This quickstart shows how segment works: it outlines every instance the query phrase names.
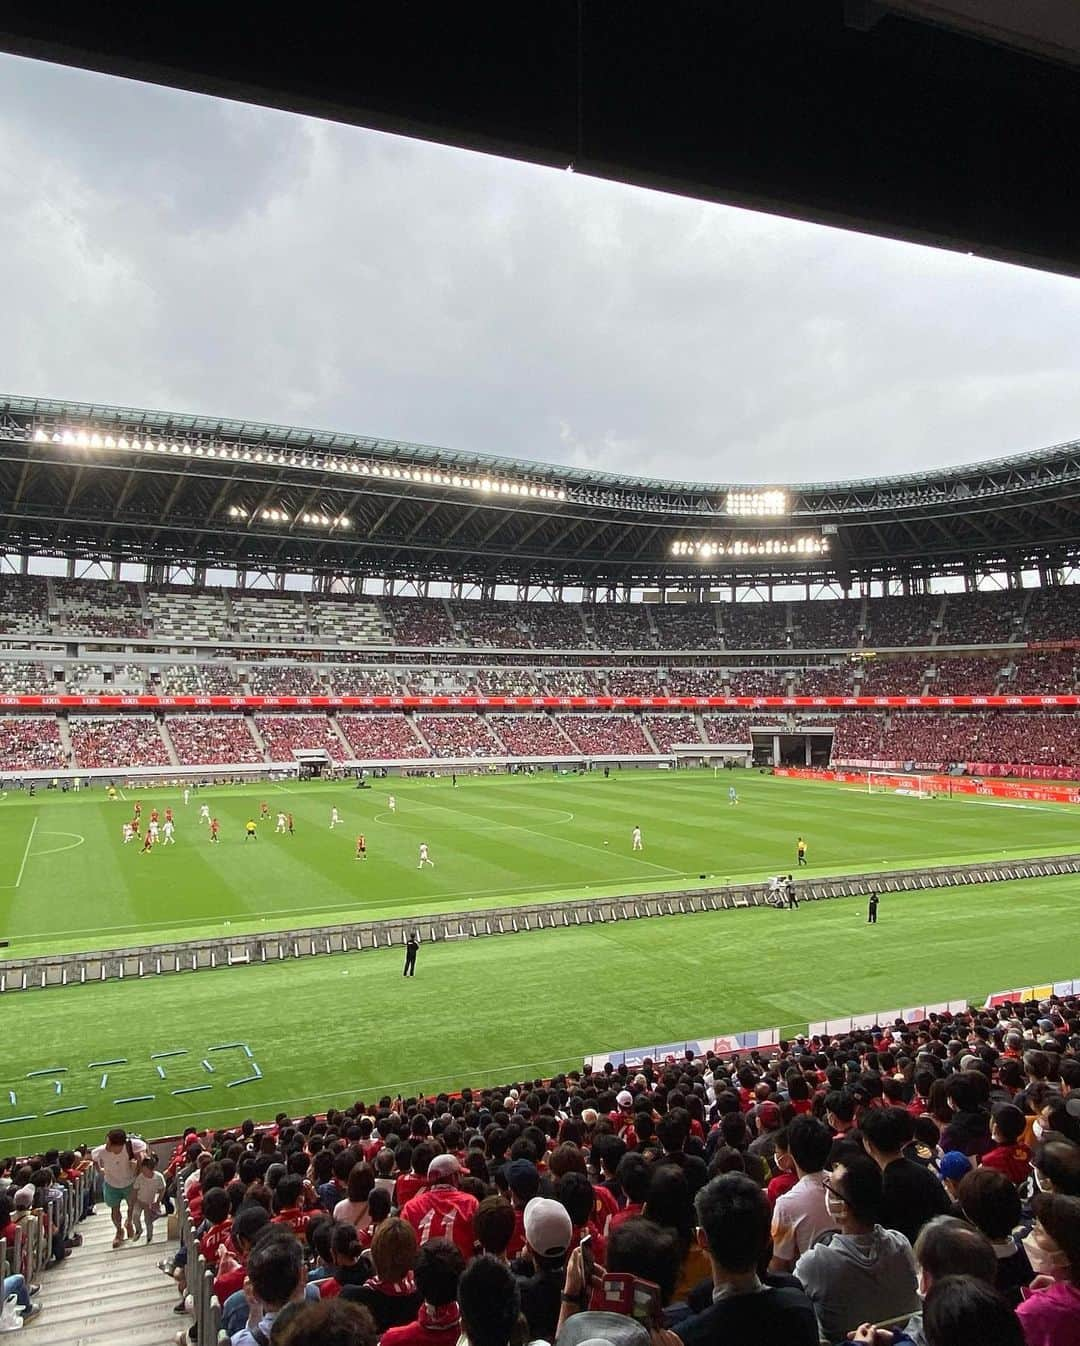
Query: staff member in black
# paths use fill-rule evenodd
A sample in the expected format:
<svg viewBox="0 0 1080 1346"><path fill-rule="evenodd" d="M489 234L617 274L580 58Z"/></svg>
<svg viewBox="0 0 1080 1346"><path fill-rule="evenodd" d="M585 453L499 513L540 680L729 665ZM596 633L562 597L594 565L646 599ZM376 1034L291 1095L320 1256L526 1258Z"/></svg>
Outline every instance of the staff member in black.
<svg viewBox="0 0 1080 1346"><path fill-rule="evenodd" d="M868 923L877 924L878 898L878 893L872 892L869 897L868 910Z"/></svg>
<svg viewBox="0 0 1080 1346"><path fill-rule="evenodd" d="M788 874L785 886L787 904L789 909L798 909L799 903L796 892L796 887L792 875Z"/></svg>
<svg viewBox="0 0 1080 1346"><path fill-rule="evenodd" d="M418 933L414 930L407 935L405 960L403 972L403 976L409 977L415 975L416 959L420 942Z"/></svg>

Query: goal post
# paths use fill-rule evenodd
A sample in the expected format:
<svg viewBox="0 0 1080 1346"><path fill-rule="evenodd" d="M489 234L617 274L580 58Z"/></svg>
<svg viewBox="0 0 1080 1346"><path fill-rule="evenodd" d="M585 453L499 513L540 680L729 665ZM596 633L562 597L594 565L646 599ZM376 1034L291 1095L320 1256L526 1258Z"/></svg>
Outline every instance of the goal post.
<svg viewBox="0 0 1080 1346"><path fill-rule="evenodd" d="M908 773L867 771L867 791L872 794L891 794L919 798L933 797L936 793L931 778L915 773Z"/></svg>

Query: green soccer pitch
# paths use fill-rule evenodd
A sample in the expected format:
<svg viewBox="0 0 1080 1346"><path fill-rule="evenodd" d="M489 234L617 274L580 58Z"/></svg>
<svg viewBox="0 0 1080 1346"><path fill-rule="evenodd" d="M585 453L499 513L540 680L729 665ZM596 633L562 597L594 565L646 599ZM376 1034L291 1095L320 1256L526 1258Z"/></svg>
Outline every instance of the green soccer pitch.
<svg viewBox="0 0 1080 1346"><path fill-rule="evenodd" d="M886 896L877 928L867 928L862 901L842 899L789 912L761 909L608 924L423 947L415 981L402 981L399 950L5 996L4 1070L0 1101L0 1148L6 1152L88 1136L117 1121L148 1134L173 1131L190 1119L213 1124L393 1092L492 1082L569 1068L593 1051L763 1027L797 1028L816 1018L983 993L1005 986L1075 977L1080 918L1077 879L1067 878ZM173 805L178 843L143 856L120 839L133 797L109 803L99 792L0 798L0 929L16 953L93 948L401 914L482 908L514 901L652 890L794 871L795 838L806 836L810 862L804 876L1080 850L1080 814L1068 806L1006 806L983 800L920 799L744 774L626 772L582 777L466 777L379 782L370 792L321 783L213 789L183 800L175 790L138 792L144 807ZM221 845L213 848L196 817L204 799L221 821ZM255 842L244 841L244 824L264 799L272 809ZM295 836L273 834L278 807L294 814ZM416 869L420 843L428 844L435 869ZM366 834L370 859L354 860L355 836ZM631 829L643 829L645 850L631 853ZM726 791L734 779L741 802L730 808ZM331 832L333 806L345 821Z"/></svg>

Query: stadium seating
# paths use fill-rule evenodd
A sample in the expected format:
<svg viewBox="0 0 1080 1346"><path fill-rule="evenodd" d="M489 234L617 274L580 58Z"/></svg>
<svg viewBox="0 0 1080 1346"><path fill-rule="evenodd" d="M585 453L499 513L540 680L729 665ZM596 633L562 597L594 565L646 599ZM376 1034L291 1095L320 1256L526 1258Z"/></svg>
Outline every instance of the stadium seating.
<svg viewBox="0 0 1080 1346"><path fill-rule="evenodd" d="M558 724L582 753L589 755L644 755L654 753L637 719L630 714L591 714L587 715L558 715Z"/></svg>
<svg viewBox="0 0 1080 1346"><path fill-rule="evenodd" d="M853 694L853 671L850 665L840 667L812 667L793 670L792 683L792 694L800 696L848 696Z"/></svg>
<svg viewBox="0 0 1080 1346"><path fill-rule="evenodd" d="M178 714L165 717L165 727L180 763L186 766L207 766L260 763L266 760L251 733L248 720L243 715L223 714L205 716L190 714Z"/></svg>
<svg viewBox="0 0 1080 1346"><path fill-rule="evenodd" d="M54 679L51 666L42 661L21 661L0 662L0 694L24 695L43 694L59 690Z"/></svg>
<svg viewBox="0 0 1080 1346"><path fill-rule="evenodd" d="M573 751L573 746L561 732L555 719L545 714L517 714L513 715L493 715L488 717L489 723L508 752L515 756L538 756L565 755Z"/></svg>
<svg viewBox="0 0 1080 1346"><path fill-rule="evenodd" d="M763 668L741 668L729 670L729 694L737 696L781 696L790 694L790 682L788 670Z"/></svg>
<svg viewBox="0 0 1080 1346"><path fill-rule="evenodd" d="M167 766L170 762L166 746L151 715L124 714L104 717L72 715L69 724L75 765L91 769L106 768L121 770L133 767Z"/></svg>
<svg viewBox="0 0 1080 1346"><path fill-rule="evenodd" d="M631 605L619 604L597 604L587 609L586 620L591 624L594 639L592 643L604 650L632 650L653 648L656 644L650 619L650 606L642 604Z"/></svg>
<svg viewBox="0 0 1080 1346"><path fill-rule="evenodd" d="M671 668L667 674L666 683L669 694L676 696L714 696L727 694L725 689L727 670L719 668L710 669L690 668Z"/></svg>
<svg viewBox="0 0 1080 1346"><path fill-rule="evenodd" d="M1020 652L1012 656L1014 671L1012 681L1006 684L1004 690L1021 694L1071 694L1075 689L1078 677L1078 657L1076 652L1071 650L1037 650Z"/></svg>
<svg viewBox="0 0 1080 1346"><path fill-rule="evenodd" d="M152 682L150 690L161 695L224 695L233 696L242 694L242 689L233 667L201 662L192 664L168 665L160 668L157 684Z"/></svg>
<svg viewBox="0 0 1080 1346"><path fill-rule="evenodd" d="M69 765L60 737L59 721L52 715L24 716L2 715L0 719L0 771L48 771L62 769Z"/></svg>
<svg viewBox="0 0 1080 1346"><path fill-rule="evenodd" d="M702 721L706 742L716 745L749 745L752 740L751 729L775 729L782 730L787 728L787 722L779 717L767 715L723 714L719 715L703 716Z"/></svg>
<svg viewBox="0 0 1080 1346"><path fill-rule="evenodd" d="M747 649L783 649L789 644L786 630L787 612L786 605L781 603L748 603L725 604L722 615L725 648L738 650Z"/></svg>
<svg viewBox="0 0 1080 1346"><path fill-rule="evenodd" d="M249 691L254 695L289 696L323 696L327 694L327 689L320 676L320 670L316 667L294 667L271 664L260 664L249 667Z"/></svg>
<svg viewBox="0 0 1080 1346"><path fill-rule="evenodd" d="M265 742L269 759L275 762L292 762L300 752L324 751L331 761L343 760L346 755L345 747L325 715L298 714L255 715L255 726Z"/></svg>
<svg viewBox="0 0 1080 1346"><path fill-rule="evenodd" d="M982 592L949 597L945 610L943 643L964 644L985 644L1006 642L1015 638L1020 628L1022 603L1025 596L1022 592Z"/></svg>
<svg viewBox="0 0 1080 1346"><path fill-rule="evenodd" d="M658 646L663 649L717 649L721 643L717 621L717 604L695 604L651 605L650 610L656 629Z"/></svg>
<svg viewBox="0 0 1080 1346"><path fill-rule="evenodd" d="M950 695L980 693L991 694L995 692L1002 676L1005 663L1004 659L985 656L938 658L933 662L936 672L930 683L930 694L935 695Z"/></svg>
<svg viewBox="0 0 1080 1346"><path fill-rule="evenodd" d="M479 714L463 713L417 715L416 724L425 741L429 744L435 757L442 758L500 756L500 747Z"/></svg>
<svg viewBox="0 0 1080 1346"><path fill-rule="evenodd" d="M893 658L879 658L862 661L856 666L856 676L858 680L858 696L901 696L922 694L928 672L926 660L910 656Z"/></svg>
<svg viewBox="0 0 1080 1346"><path fill-rule="evenodd" d="M429 753L412 729L402 712L376 712L368 714L340 713L337 718L338 725L344 733L357 760L390 760L427 758Z"/></svg>
<svg viewBox="0 0 1080 1346"><path fill-rule="evenodd" d="M475 646L486 646L496 648L523 648L530 644L528 635L522 628L518 604L470 601L450 604L452 618L459 631L459 643Z"/></svg>
<svg viewBox="0 0 1080 1346"><path fill-rule="evenodd" d="M0 632L20 632L28 634L39 634L47 632L50 628L48 609L48 583L44 577L19 575L0 571Z"/></svg>
<svg viewBox="0 0 1080 1346"><path fill-rule="evenodd" d="M446 604L441 600L415 600L396 599L384 601L384 609L389 619L395 641L402 645L424 646L455 645L463 643L454 630Z"/></svg>
<svg viewBox="0 0 1080 1346"><path fill-rule="evenodd" d="M872 648L885 648L914 645L925 646L931 643L933 631L932 626L941 607L942 600L937 596L871 598L867 600L867 631L864 644Z"/></svg>
<svg viewBox="0 0 1080 1346"><path fill-rule="evenodd" d="M664 753L669 753L675 745L701 744L702 740L695 717L690 714L659 714L649 713L644 716L642 723L659 750Z"/></svg>
<svg viewBox="0 0 1080 1346"><path fill-rule="evenodd" d="M790 604L794 646L806 648L822 648L853 649L859 644L862 603L859 599L824 600L797 602Z"/></svg>
<svg viewBox="0 0 1080 1346"><path fill-rule="evenodd" d="M202 639L216 640L229 638L228 611L224 594L219 590L193 590L187 587L174 586L150 590L147 595L146 610L155 635L178 641Z"/></svg>

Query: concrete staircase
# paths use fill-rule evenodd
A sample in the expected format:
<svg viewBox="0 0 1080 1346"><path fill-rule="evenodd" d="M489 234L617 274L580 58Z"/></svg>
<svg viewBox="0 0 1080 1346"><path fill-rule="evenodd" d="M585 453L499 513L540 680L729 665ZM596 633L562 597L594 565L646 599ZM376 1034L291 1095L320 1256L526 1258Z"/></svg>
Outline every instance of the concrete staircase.
<svg viewBox="0 0 1080 1346"><path fill-rule="evenodd" d="M172 1312L178 1298L177 1286L157 1268L157 1261L176 1251L177 1244L165 1241L166 1218L155 1221L155 1242L126 1242L119 1250L112 1250L113 1227L103 1202L98 1201L97 1214L77 1226L85 1241L67 1259L42 1273L38 1298L42 1311L24 1327L29 1341L51 1346L169 1346L180 1329L186 1333L191 1318Z"/></svg>
<svg viewBox="0 0 1080 1346"><path fill-rule="evenodd" d="M157 721L157 725L160 736L168 754L169 762L175 767L180 767L179 759L167 727L163 718Z"/></svg>

